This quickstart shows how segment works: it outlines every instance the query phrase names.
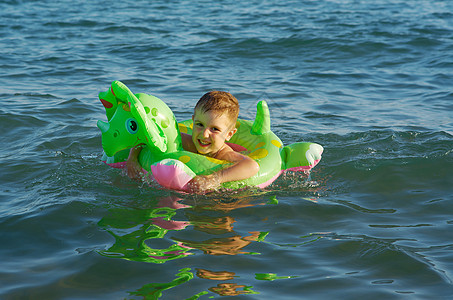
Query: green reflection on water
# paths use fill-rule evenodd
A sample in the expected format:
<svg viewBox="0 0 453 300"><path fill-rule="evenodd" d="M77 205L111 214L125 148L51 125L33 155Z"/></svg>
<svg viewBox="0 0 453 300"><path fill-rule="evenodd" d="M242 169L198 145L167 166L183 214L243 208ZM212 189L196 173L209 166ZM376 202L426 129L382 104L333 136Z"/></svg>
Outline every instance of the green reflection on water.
<svg viewBox="0 0 453 300"><path fill-rule="evenodd" d="M179 278L177 278L172 281L168 283L153 283L147 284L138 290L134 292L129 292L130 295L138 296L142 296L146 299L159 299L162 295L162 291L169 289L189 281L189 280L193 279L194 276L192 272L190 272L190 268L185 268L175 275ZM199 297L195 298L191 297L191 299L196 299ZM202 292L204 294L208 292Z"/></svg>
<svg viewBox="0 0 453 300"><path fill-rule="evenodd" d="M176 213L176 207L179 208L177 204L179 199L171 197L160 200L158 207L147 209L116 208L109 211L109 215L105 216L98 224L101 228L105 228L115 239L114 244L106 250L97 251L102 255L109 257L120 258L133 261L156 263L164 263L168 261L184 257L192 253L187 252L192 249L179 242L176 242L168 247L161 249L156 249L149 246L146 242L152 239L161 239L166 235L168 231L181 230L191 224L189 222L171 220Z"/></svg>
<svg viewBox="0 0 453 300"><path fill-rule="evenodd" d="M255 275L255 279L259 280L263 280L272 281L278 279L289 279L299 277L297 276L277 276L277 274L271 273L256 273Z"/></svg>
<svg viewBox="0 0 453 300"><path fill-rule="evenodd" d="M274 196L270 198L270 200L265 204L269 204L276 205L279 203L277 198L275 197L277 196Z"/></svg>
<svg viewBox="0 0 453 300"><path fill-rule="evenodd" d="M180 198L169 196L159 200L156 206L151 208L132 208L128 207L112 208L107 213L97 224L114 238L114 243L105 250L97 251L103 256L141 262L160 264L193 254L188 251L195 249L200 250L209 255L225 255L250 254L255 255L260 253L243 251L243 248L254 242L264 242L269 232L250 231L249 235L243 236L236 233L233 228L234 218L230 216L209 216L200 214L196 212L217 210L225 213L235 209L253 206L258 204L252 203L253 199L246 197L241 198L236 201L215 201L208 199L210 205L195 203L197 209L179 202ZM164 291L180 285L193 279L194 275L189 267L178 271L174 280L166 283L150 283L133 292L128 292L132 296L140 296L146 299L157 299L162 297ZM211 292L221 296L231 296L260 293L253 290L253 286L230 282L222 282L185 299L196 299ZM213 238L203 241L195 241L178 239L165 237L169 231L182 230L191 225L194 229L213 235L233 234L227 237ZM222 271L218 272L197 268L197 277L203 279L229 281L236 277L233 272ZM179 208L193 208L183 212L189 221L178 221L173 219ZM161 239L172 244L170 246L157 249L152 246L153 238L157 245L162 245ZM257 205L274 204L279 204L273 196L268 203L260 203ZM268 278L281 279L282 277L268 275ZM257 275L261 280L265 280L265 275Z"/></svg>

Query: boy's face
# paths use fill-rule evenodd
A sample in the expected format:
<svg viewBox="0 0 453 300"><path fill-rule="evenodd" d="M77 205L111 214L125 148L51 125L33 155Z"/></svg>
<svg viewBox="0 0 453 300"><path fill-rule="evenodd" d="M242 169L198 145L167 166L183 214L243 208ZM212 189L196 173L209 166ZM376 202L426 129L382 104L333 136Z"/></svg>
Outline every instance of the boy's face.
<svg viewBox="0 0 453 300"><path fill-rule="evenodd" d="M227 114L220 114L214 111L209 111L205 112L197 108L192 118L193 120L193 125L192 140L198 152L203 155L214 156L234 134L237 130L234 126L236 123L228 118Z"/></svg>

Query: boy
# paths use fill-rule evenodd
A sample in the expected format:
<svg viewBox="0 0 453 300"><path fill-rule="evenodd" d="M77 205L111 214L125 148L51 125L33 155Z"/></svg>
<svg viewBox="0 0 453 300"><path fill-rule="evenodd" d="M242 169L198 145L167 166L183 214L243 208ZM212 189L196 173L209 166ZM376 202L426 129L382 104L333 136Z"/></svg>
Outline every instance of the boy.
<svg viewBox="0 0 453 300"><path fill-rule="evenodd" d="M256 174L259 170L259 165L252 159L240 153L236 152L228 145L225 142L230 140L237 130L235 126L238 117L239 109L238 101L234 96L227 92L219 91L212 91L203 95L197 103L194 110L192 136L181 132L182 144L184 150L231 162L234 165L208 175L194 177L188 184L191 192L200 193L218 188L224 182L235 181L248 178ZM131 152L126 164L128 176L132 178L137 178L141 168L138 162L138 155L141 151L141 147L135 147Z"/></svg>

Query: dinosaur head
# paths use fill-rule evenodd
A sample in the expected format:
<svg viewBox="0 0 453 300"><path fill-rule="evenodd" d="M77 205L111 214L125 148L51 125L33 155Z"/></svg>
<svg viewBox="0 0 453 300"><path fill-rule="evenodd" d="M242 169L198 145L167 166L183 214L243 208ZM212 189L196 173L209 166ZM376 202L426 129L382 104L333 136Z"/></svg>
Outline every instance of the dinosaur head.
<svg viewBox="0 0 453 300"><path fill-rule="evenodd" d="M144 128L142 128L132 114L127 104L119 105L112 117L110 119L108 123L98 120L97 125L102 133L102 146L107 156L112 156L119 151L125 149L130 148L146 141L144 133Z"/></svg>
<svg viewBox="0 0 453 300"><path fill-rule="evenodd" d="M154 151L164 152L168 151L172 152L182 148L181 144L181 140L176 120L172 112L165 103L156 97L144 94L140 94L134 95L122 82L114 81L108 92L99 94L101 101L106 109L108 123L99 120L97 124L102 133L102 146L107 156L112 156L120 150L127 149L142 143L146 144Z"/></svg>

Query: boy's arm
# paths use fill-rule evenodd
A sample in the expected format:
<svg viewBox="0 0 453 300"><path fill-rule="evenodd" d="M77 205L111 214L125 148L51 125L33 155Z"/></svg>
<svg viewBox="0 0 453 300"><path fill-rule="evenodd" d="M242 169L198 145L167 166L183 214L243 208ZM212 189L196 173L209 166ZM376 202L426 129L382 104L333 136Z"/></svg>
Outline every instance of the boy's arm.
<svg viewBox="0 0 453 300"><path fill-rule="evenodd" d="M259 166L257 162L250 158L237 152L232 151L227 153L228 154L221 158L235 163L227 168L220 170L209 175L201 176L197 176L192 179L189 183L189 187L190 191L195 193L199 193L218 188L222 183L232 181L236 181L246 179L255 175L259 170Z"/></svg>
<svg viewBox="0 0 453 300"><path fill-rule="evenodd" d="M237 152L233 151L229 151L222 159L233 162L234 164L228 168L222 169L214 173L219 179L219 184L226 182L235 181L246 179L255 175L259 171L259 167L258 163L249 157Z"/></svg>

